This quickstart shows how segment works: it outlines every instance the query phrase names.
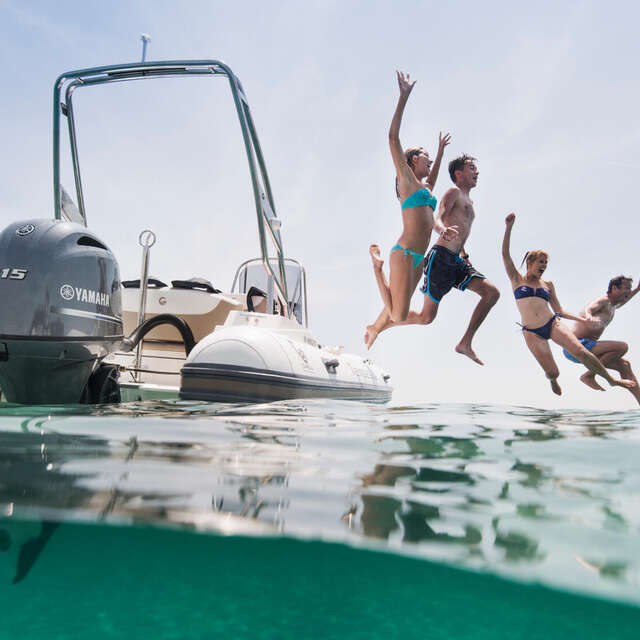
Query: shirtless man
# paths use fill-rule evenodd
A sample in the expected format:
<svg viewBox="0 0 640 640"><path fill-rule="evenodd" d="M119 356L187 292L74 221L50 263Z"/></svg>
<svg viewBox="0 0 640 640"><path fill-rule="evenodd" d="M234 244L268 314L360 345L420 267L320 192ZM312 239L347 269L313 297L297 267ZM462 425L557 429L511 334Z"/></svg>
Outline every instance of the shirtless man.
<svg viewBox="0 0 640 640"><path fill-rule="evenodd" d="M440 237L427 254L424 265L424 280L421 290L425 295L423 309L419 312L409 311L406 320L395 323L388 320L382 328L374 325L367 327L367 348L372 345L379 332L394 326L413 324L429 324L435 319L440 300L454 286L462 291L469 289L478 294L481 298L473 313L467 330L454 350L468 357L478 364L483 364L472 349L472 339L491 308L495 305L500 295L498 289L472 266L464 249L475 215L472 201L469 196L470 190L476 186L479 173L472 157L464 155L449 162L449 174L455 185L447 191L442 199L434 226Z"/></svg>
<svg viewBox="0 0 640 640"><path fill-rule="evenodd" d="M591 302L579 315L585 319L574 323L573 332L583 345L596 356L605 367L619 372L622 378L636 382L636 386L629 389L640 405L640 389L629 362L622 357L628 350L627 343L620 341L599 340L605 329L614 318L615 310L623 305L640 291L640 281L636 288L632 290L632 279L624 276L618 276L609 282L607 293ZM596 381L593 373L587 372L579 378L584 383L593 389L604 390ZM565 357L573 362L577 361L567 351L563 350Z"/></svg>

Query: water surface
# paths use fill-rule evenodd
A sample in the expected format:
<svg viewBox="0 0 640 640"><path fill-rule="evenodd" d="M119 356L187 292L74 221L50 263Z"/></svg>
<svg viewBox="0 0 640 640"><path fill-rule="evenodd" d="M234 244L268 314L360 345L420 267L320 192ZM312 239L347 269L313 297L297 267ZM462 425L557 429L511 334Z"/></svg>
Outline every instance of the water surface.
<svg viewBox="0 0 640 640"><path fill-rule="evenodd" d="M29 635L48 629L51 637L82 637L92 619L99 637L128 637L135 620L157 628L162 637L214 637L235 628L235 637L425 637L519 637L631 637L640 622L640 412L605 413L475 405L429 405L393 408L334 401L309 401L240 406L186 402L139 403L112 407L0 407L0 549L4 562L0 582L10 616ZM67 593L62 606L83 610L55 619L45 602ZM104 623L97 616L98 602L104 602Z"/></svg>

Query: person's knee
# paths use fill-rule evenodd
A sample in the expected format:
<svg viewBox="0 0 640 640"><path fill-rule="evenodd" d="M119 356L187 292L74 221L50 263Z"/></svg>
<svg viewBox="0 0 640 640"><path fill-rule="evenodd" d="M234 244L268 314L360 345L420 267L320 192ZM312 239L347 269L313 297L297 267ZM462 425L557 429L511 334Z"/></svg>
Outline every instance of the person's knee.
<svg viewBox="0 0 640 640"><path fill-rule="evenodd" d="M423 325L427 325L433 322L435 318L436 312L432 310L426 310L428 311L423 311L419 314L418 319L418 323Z"/></svg>
<svg viewBox="0 0 640 640"><path fill-rule="evenodd" d="M485 302L491 306L495 305L500 297L500 292L493 284L488 284L483 292L482 297Z"/></svg>
<svg viewBox="0 0 640 640"><path fill-rule="evenodd" d="M619 348L619 352L620 356L621 356L627 353L629 348L628 344L625 342L620 342Z"/></svg>
<svg viewBox="0 0 640 640"><path fill-rule="evenodd" d="M572 354L583 364L587 366L590 364L594 364L595 362L600 363L597 357L585 348L583 346L576 354Z"/></svg>

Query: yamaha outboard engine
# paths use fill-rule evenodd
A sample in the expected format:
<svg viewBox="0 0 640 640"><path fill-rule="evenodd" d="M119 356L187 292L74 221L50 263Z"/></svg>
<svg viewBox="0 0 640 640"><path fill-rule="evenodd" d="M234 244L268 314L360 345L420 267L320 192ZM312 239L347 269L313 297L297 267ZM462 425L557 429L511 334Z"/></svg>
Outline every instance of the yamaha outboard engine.
<svg viewBox="0 0 640 640"><path fill-rule="evenodd" d="M98 368L102 359L120 346L123 338L119 269L114 255L94 234L81 224L49 219L36 219L11 224L0 235L0 388L8 401L26 404L48 404L81 402L88 386L89 378Z"/></svg>

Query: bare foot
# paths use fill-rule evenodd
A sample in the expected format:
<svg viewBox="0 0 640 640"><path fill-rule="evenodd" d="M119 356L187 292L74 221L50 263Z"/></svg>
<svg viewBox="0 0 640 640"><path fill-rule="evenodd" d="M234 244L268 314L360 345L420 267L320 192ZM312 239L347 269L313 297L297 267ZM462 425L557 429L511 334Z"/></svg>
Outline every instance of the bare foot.
<svg viewBox="0 0 640 640"><path fill-rule="evenodd" d="M373 325L367 325L365 333L364 340L367 350L369 350L375 341L380 331Z"/></svg>
<svg viewBox="0 0 640 640"><path fill-rule="evenodd" d="M606 390L596 382L594 374L587 372L580 377L580 381L581 381L592 389L604 391Z"/></svg>
<svg viewBox="0 0 640 640"><path fill-rule="evenodd" d="M384 262L380 255L380 249L378 245L372 244L369 248L369 252L372 259L374 269L382 269Z"/></svg>
<svg viewBox="0 0 640 640"><path fill-rule="evenodd" d="M554 394L558 395L562 395L562 391L560 386L556 379L551 379L550 381L552 390Z"/></svg>
<svg viewBox="0 0 640 640"><path fill-rule="evenodd" d="M470 345L460 343L455 347L455 351L460 354L464 355L468 357L472 360L480 365L485 365L477 356L473 350Z"/></svg>
<svg viewBox="0 0 640 640"><path fill-rule="evenodd" d="M613 379L610 383L611 386L619 386L623 387L627 389L631 389L635 387L636 383L635 382L631 380L621 379Z"/></svg>

